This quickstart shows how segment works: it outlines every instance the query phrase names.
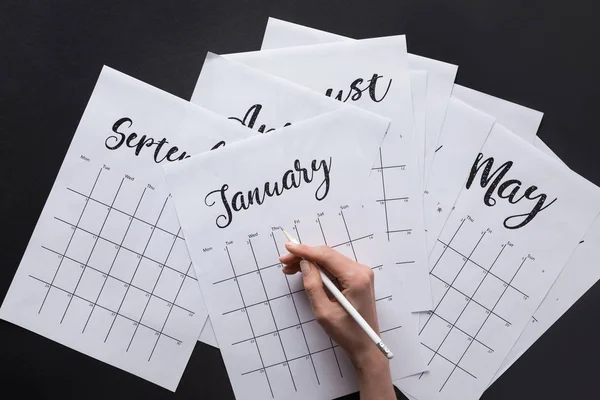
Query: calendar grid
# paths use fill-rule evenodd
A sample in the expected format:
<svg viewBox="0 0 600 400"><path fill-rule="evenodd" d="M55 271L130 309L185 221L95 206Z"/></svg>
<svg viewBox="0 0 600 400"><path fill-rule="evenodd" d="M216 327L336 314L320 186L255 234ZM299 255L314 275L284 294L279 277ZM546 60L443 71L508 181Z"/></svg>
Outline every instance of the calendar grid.
<svg viewBox="0 0 600 400"><path fill-rule="evenodd" d="M245 312L250 328L252 336L252 340L253 340L256 346L257 350L264 373L272 396L274 398L273 390L272 389L267 370L266 371L261 351L256 340L256 336L252 324L251 319L247 312ZM234 267L228 247L225 247L232 270L234 276L236 276L235 267ZM245 302L240 285L238 279L235 279L242 303L245 308Z"/></svg>
<svg viewBox="0 0 600 400"><path fill-rule="evenodd" d="M98 236L96 236L94 240L94 244L88 256L73 292L76 293L82 278L85 272L90 260L94 250L98 242L99 238L109 217L110 211L116 200L123 184L125 178L122 178L121 182L113 199L105 218L99 231ZM72 301L73 297L70 297L69 301L61 319L60 323L62 323L68 311Z"/></svg>
<svg viewBox="0 0 600 400"><path fill-rule="evenodd" d="M152 223L146 221L138 217L134 214L130 214L126 212L99 200L86 195L85 194L71 188L66 189L70 191L103 206L107 207L111 207L111 210L118 212L132 219L145 224L152 227ZM178 239L185 240L183 237L176 234L158 226L154 228L168 234L177 237Z"/></svg>
<svg viewBox="0 0 600 400"><path fill-rule="evenodd" d="M522 257L518 267L509 281L504 280L492 271L507 248L514 246L509 242L503 243L500 250L487 269L471 259L475 251L486 236L493 233L490 229L485 229L467 256L450 246L467 221L474 222L469 216L462 219L458 227L448 242L438 241L443 247L440 255L431 270L430 275L445 285L445 291L434 309L430 311L427 319L420 330L419 335L423 333L434 316L445 322L448 329L441 341L435 348L421 341L423 346L433 353L427 365L430 365L437 355L452 365L450 372L438 390L440 392L444 389L456 370L459 369L475 379L478 377L460 365L463 359L474 343L477 343L485 348L489 354L494 352L493 348L483 342L479 337L482 330L492 315L502 321L506 327L513 326L508 320L497 314L496 308L510 287L522 296L525 301L530 297L514 286L513 282L530 256ZM463 263L451 282L446 281L433 272L441 263L448 249L462 257ZM484 274L471 295L466 294L454 285L468 263L481 269ZM451 289L462 295L467 300L453 322L442 316L437 311ZM469 342L456 362L439 352L453 330L464 334ZM470 303L477 304L486 314L474 335L470 334L457 326ZM492 307L487 307L474 299L488 277L493 277L504 287ZM420 373L419 380L423 377L425 373Z"/></svg>
<svg viewBox="0 0 600 400"><path fill-rule="evenodd" d="M242 372L241 376L259 372L264 373L272 396L274 397L269 369L276 366L285 366L290 374L295 390L297 390L292 371L291 362L304 359L310 361L318 384L321 384L313 356L331 350L341 378L344 378L342 366L336 350L340 348L331 338L327 338L329 345L323 348L311 350L305 330L305 325L315 323L315 319L302 320L296 303L295 294L303 292L303 287L293 291L287 274L285 278L287 289L284 293L269 297L266 284L262 276L262 272L277 266L282 267L281 263L271 264L261 267L257 256L255 243L256 239L250 238L245 241L248 248L248 255L251 256L253 265L251 271L237 273L232 260L230 249L231 244L226 244L225 249L229 262L232 267L232 276L214 281L213 286L234 280L241 298L241 307L232 308L221 312L222 316L238 312L245 312L250 328L250 335L246 338L231 343L232 346L250 342L255 343L260 362L259 367ZM371 238L373 234L364 235L353 239L344 211L340 210L338 214L340 219L340 227L345 237L340 237L341 243L329 244L319 216L315 220L325 245L334 248L344 245L348 246L351 253L351 257L357 260L357 250L354 245L360 241ZM282 327L276 320L271 302L289 296L293 306L297 322ZM258 274L261 281L256 283L266 299L256 300L252 303L248 303L243 295L238 278L251 274ZM283 352L280 361L265 364L265 359L258 344L258 339L270 336L278 336L278 340ZM293 328L297 328L301 332L306 351L292 357L286 350L281 333ZM269 319L273 321L274 327L258 334L248 311L250 308L269 305ZM273 231L270 235L277 257L281 256L277 239ZM298 240L302 244L302 236L300 232L298 222L294 222L293 229ZM379 331L383 335L403 327L400 325ZM393 299L392 294L375 299L378 302ZM380 264L370 267L375 270L380 269L384 266Z"/></svg>
<svg viewBox="0 0 600 400"><path fill-rule="evenodd" d="M165 268L161 266L161 269L157 278L149 295L141 315L138 322L141 322L145 314L151 299L158 284ZM164 262L162 265L167 265L169 258L177 239L174 238ZM126 351L128 351L133 341L138 330L139 325L137 325L129 343ZM177 233L178 235L181 228L180 228ZM133 282L133 277L132 280Z"/></svg>
<svg viewBox="0 0 600 400"><path fill-rule="evenodd" d="M57 313L57 323L64 324L70 319L81 321L81 335L91 328L91 323L95 310L99 309L109 314L98 321L104 320L107 332L102 332L98 340L106 342L118 319L133 323L130 332L124 338L119 328L119 335L123 340L123 352L127 353L134 342L146 343L147 361L151 362L161 338L167 338L177 345L182 345L181 334L170 330L167 324L173 317L173 309L192 318L196 313L187 305L178 304L178 299L187 279L197 279L189 274L192 264L184 254L178 259L185 262L185 267L168 265L173 248L178 240L185 240L181 235L181 228L172 221L165 226L166 217L163 213L171 196L150 198L148 190L156 188L149 185L143 189L126 176L111 174L109 166L104 165L100 170L95 169L87 181L81 180L80 185L91 187L88 192L65 186L64 191L82 197L81 211L73 212L72 217L63 219L61 214L49 217L70 228L64 238L66 246L44 243L40 245L42 250L58 258L58 265L51 275L44 277L43 272L30 271L29 278L44 285L46 289L38 313L44 312L49 306L50 291L67 294L64 303L56 303L56 297L52 302L53 312ZM146 225L151 227L148 239L139 240L140 251L135 251L126 244L126 239L134 238L132 225L135 221L142 227ZM122 253L126 253L126 257L137 257L136 261L128 264L133 272L131 278L118 275L117 258ZM155 222L145 221L141 211L143 204L152 204L156 203L157 216ZM155 324L145 320L150 313L156 313L154 306L163 304L169 309L162 312L160 318ZM161 269L154 274L148 276L140 267L142 260L153 262ZM181 280L160 282L166 269L175 272ZM151 256L145 252L149 247L151 239L163 253L159 256ZM120 223L119 236L108 239L110 223ZM120 295L109 294L109 284L117 284L124 288ZM117 203L129 202L131 209L130 213L120 210ZM100 244L115 247L106 257ZM145 296L138 300L126 300L134 289L137 296ZM176 234L159 226L159 222L166 227L177 226ZM139 278L146 279L146 284L135 281L136 273ZM142 338L140 326L149 331ZM87 303L90 307L82 309L78 302ZM153 233L161 231L164 235L159 237L153 237ZM132 307L131 311L125 310L125 303ZM149 305L153 299L159 303ZM162 263L153 259L161 257ZM79 305L75 315L75 303ZM156 338L147 338L153 333Z"/></svg>
<svg viewBox="0 0 600 400"><path fill-rule="evenodd" d="M62 265L64 258L61 258L58 266L55 272L52 280L38 311L38 314L40 314L43 308L46 301L51 288ZM95 179L94 183L90 192L90 196L91 196L100 176L102 172L102 169L100 169ZM86 208L89 202L86 201L75 226L76 226L80 223ZM74 229L69 240L65 249L64 253L66 253L70 245L75 234L75 229Z"/></svg>
<svg viewBox="0 0 600 400"><path fill-rule="evenodd" d="M276 333L283 352L284 357L295 391L297 391L296 384L294 380L288 360L284 345L282 341L274 314L272 309L271 302L267 301L271 317L274 324ZM269 299L269 298L263 278L260 272L258 263L254 249L252 245L252 241L250 238L248 241L252 254L253 258L261 283L265 297L265 298Z"/></svg>
<svg viewBox="0 0 600 400"><path fill-rule="evenodd" d="M93 233L81 227L75 225L57 217L53 218L57 220L71 226L76 230L80 230L93 236L97 236L107 242L114 245L120 249L122 249L132 253L142 258L157 264L162 265L168 269L181 274L182 272L172 267L167 264L163 264L145 254L140 253L132 249L125 246L120 243L114 242L107 238ZM186 278L198 281L196 277L189 275L189 273L185 273ZM179 240L184 240L182 237L171 234Z"/></svg>

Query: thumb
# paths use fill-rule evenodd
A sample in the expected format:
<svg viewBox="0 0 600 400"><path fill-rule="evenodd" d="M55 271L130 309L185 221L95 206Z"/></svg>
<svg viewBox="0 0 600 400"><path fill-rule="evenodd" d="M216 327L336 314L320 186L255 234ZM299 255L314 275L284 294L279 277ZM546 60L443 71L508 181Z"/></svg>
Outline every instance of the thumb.
<svg viewBox="0 0 600 400"><path fill-rule="evenodd" d="M306 260L300 260L300 268L302 273L304 288L313 310L313 314L318 314L325 307L329 305L330 301L325 292L320 274L315 264Z"/></svg>

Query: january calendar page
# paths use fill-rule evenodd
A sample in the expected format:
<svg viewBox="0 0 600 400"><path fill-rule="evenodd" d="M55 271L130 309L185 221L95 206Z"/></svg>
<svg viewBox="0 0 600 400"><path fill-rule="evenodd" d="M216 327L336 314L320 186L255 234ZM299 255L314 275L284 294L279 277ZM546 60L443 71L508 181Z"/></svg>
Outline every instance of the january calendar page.
<svg viewBox="0 0 600 400"><path fill-rule="evenodd" d="M354 110L339 110L213 152L193 157L181 163L165 166L166 177L174 199L219 345L237 398L244 399L328 398L341 396L356 390L356 379L350 363L341 348L326 335L314 318L299 276L286 277L281 271L279 256L286 253L283 229L290 231L304 243L312 245L327 245L372 268L375 273L375 289L382 338L397 356L392 361L392 374L398 378L425 370L417 340L415 321L404 306L396 269L382 250L386 239L370 223L373 211L364 205L360 188L367 184L376 151L387 128L387 121L372 114Z"/></svg>
<svg viewBox="0 0 600 400"><path fill-rule="evenodd" d="M181 161L196 153L210 150L250 136L252 131L236 127L225 119L109 68L104 67L78 127L0 312L2 318L172 390L176 388L207 316L170 194L165 186L161 165Z"/></svg>

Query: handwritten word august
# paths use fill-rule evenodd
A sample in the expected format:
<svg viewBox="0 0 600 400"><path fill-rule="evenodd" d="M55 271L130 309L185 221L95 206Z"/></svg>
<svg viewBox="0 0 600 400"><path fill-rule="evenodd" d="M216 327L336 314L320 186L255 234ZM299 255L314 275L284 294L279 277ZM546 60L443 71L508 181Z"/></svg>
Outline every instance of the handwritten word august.
<svg viewBox="0 0 600 400"><path fill-rule="evenodd" d="M321 201L328 195L330 184L330 174L332 162L331 156L328 163L324 160L312 160L310 170L306 169L301 166L300 160L296 159L292 169L287 170L283 175L281 181L273 182L266 182L261 187L257 187L246 192L240 191L235 193L230 198L228 193L229 185L225 183L218 189L209 192L205 197L205 204L209 207L213 207L220 199L220 204L225 211L217 217L215 221L218 228L225 228L231 224L233 219L233 213L248 209L254 204L262 205L266 197L281 196L284 191L300 187L303 182L307 184L311 183L315 177L315 172L321 171L323 176L322 180L315 192L315 196L316 200ZM218 200L212 200L213 196L218 196Z"/></svg>
<svg viewBox="0 0 600 400"><path fill-rule="evenodd" d="M256 121L263 107L261 104L256 104L251 106L246 113L242 119L235 117L228 117L228 119L235 120L241 123L242 125L252 129L254 128ZM258 127L257 131L260 133L267 133L272 131L277 128L271 128L267 129L266 125L263 124ZM286 127L292 124L288 122L283 126Z"/></svg>
<svg viewBox="0 0 600 400"><path fill-rule="evenodd" d="M472 167L466 185L466 189L470 188L479 170L484 167L480 180L480 184L483 189L490 185L484 196L484 204L490 207L496 205L496 200L493 196L495 190L499 198L508 199L509 203L515 204L524 199L535 201L537 202L529 213L518 214L507 217L502 224L508 229L517 229L526 225L540 212L547 208L557 200L556 198L544 206L548 195L542 193L532 196L534 192L538 190L538 186L531 186L525 190L521 196L517 197L521 188L522 182L516 179L509 179L502 182L503 178L509 171L513 165L512 161L505 162L492 173L490 173L494 163L493 157L488 158L482 162L483 154L479 153Z"/></svg>
<svg viewBox="0 0 600 400"><path fill-rule="evenodd" d="M392 79L389 80L386 90L380 98L377 98L376 91L376 87L379 79L384 77L375 73L372 78L367 80L368 85L365 87L361 87L365 79L359 78L353 81L346 96L344 98L343 90L339 90L337 95L334 98L343 102L347 102L350 98L353 101L358 101L362 96L363 92L367 91L371 100L378 103L382 101L387 95L392 83ZM331 97L333 92L332 88L326 89L326 96Z"/></svg>
<svg viewBox="0 0 600 400"><path fill-rule="evenodd" d="M105 141L105 146L110 150L116 150L123 146L135 149L134 156L138 156L144 147L151 148L149 147L156 146L154 150L154 160L157 164L166 160L171 162L185 159L191 157L184 151L178 154L179 150L178 146L173 146L163 151L164 146L169 143L167 139L163 138L157 141L150 137L143 135L138 138L138 134L134 132L127 134L121 131L132 127L133 121L127 116L116 121L113 125L112 130L115 134L108 137ZM225 145L225 141L220 141L213 146L211 150L221 147Z"/></svg>

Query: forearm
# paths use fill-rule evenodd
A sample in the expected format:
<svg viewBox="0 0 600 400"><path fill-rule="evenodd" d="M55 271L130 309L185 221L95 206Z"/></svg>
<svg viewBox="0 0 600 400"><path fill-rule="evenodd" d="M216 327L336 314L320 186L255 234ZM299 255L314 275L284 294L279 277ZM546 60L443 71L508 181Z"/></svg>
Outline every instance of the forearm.
<svg viewBox="0 0 600 400"><path fill-rule="evenodd" d="M355 366L359 382L360 390L360 396L361 400L396 400L396 396L392 384L388 360L374 347L375 352L372 351L353 361Z"/></svg>

